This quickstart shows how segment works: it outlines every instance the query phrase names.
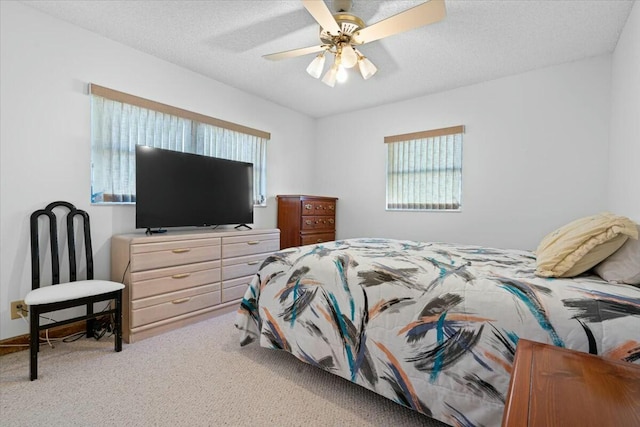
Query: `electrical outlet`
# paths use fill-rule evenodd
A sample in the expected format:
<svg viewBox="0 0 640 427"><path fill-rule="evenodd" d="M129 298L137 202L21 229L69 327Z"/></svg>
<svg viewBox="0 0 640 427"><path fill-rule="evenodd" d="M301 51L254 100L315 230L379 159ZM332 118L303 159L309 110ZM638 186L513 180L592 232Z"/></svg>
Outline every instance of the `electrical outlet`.
<svg viewBox="0 0 640 427"><path fill-rule="evenodd" d="M18 319L20 318L20 314L21 312L22 316L27 317L28 315L28 307L25 303L24 300L17 300L19 301L15 301L11 302L11 319Z"/></svg>

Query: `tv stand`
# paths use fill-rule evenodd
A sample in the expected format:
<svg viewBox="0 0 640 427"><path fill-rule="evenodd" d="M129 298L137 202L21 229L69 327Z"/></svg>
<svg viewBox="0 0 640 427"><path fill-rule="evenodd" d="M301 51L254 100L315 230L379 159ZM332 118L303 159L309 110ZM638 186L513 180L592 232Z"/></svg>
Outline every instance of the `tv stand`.
<svg viewBox="0 0 640 427"><path fill-rule="evenodd" d="M249 226L248 225L243 223L244 224L240 224L234 227L234 228L239 230L243 227L245 227L249 230L250 230L253 228Z"/></svg>
<svg viewBox="0 0 640 427"><path fill-rule="evenodd" d="M141 232L113 236L111 240L111 279L124 284L122 329L124 342L130 343L220 314L236 311L250 283L264 260L280 248L280 233L278 229L232 230L173 230L169 233L146 235Z"/></svg>

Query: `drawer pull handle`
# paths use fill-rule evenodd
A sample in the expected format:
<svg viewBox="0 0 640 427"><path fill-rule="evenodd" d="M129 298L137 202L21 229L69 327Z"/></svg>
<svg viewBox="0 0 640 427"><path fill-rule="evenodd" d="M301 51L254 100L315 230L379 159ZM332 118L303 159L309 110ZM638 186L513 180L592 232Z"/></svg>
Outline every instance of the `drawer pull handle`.
<svg viewBox="0 0 640 427"><path fill-rule="evenodd" d="M255 265L261 262L259 261L250 261L252 262L248 262L247 265Z"/></svg>
<svg viewBox="0 0 640 427"><path fill-rule="evenodd" d="M190 273L182 273L180 274L176 274L171 277L174 279L180 279L185 278L190 276Z"/></svg>
<svg viewBox="0 0 640 427"><path fill-rule="evenodd" d="M179 304L184 303L190 300L192 298L188 297L186 298L185 298L174 300L171 302L174 304Z"/></svg>
<svg viewBox="0 0 640 427"><path fill-rule="evenodd" d="M329 205L329 210L334 210L335 208L335 206L333 205Z"/></svg>
<svg viewBox="0 0 640 427"><path fill-rule="evenodd" d="M188 248L183 248L179 249L176 249L172 250L172 252L177 254L189 252L192 249Z"/></svg>
<svg viewBox="0 0 640 427"><path fill-rule="evenodd" d="M331 224L335 223L334 222L334 219L330 219L327 221Z"/></svg>
<svg viewBox="0 0 640 427"><path fill-rule="evenodd" d="M248 241L247 244L250 245L255 245L260 243L260 241Z"/></svg>
<svg viewBox="0 0 640 427"><path fill-rule="evenodd" d="M324 241L321 239L317 239L317 243L321 243Z"/></svg>
<svg viewBox="0 0 640 427"><path fill-rule="evenodd" d="M311 220L307 220L304 222L308 225L311 225L312 223L312 221Z"/></svg>
<svg viewBox="0 0 640 427"><path fill-rule="evenodd" d="M310 210L312 209L312 205L310 204L305 204L305 209Z"/></svg>

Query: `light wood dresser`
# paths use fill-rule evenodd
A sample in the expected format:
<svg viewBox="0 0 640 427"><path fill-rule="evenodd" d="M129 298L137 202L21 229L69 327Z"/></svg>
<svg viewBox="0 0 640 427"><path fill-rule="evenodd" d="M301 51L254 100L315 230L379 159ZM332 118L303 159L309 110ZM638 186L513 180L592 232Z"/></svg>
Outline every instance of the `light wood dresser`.
<svg viewBox="0 0 640 427"><path fill-rule="evenodd" d="M111 279L125 284L123 299L123 339L129 343L211 317L236 310L252 278L263 260L280 247L280 233L278 229L265 229L261 230L233 231L224 230L169 231L165 234L149 235L142 233L126 234L113 236L111 242Z"/></svg>
<svg viewBox="0 0 640 427"><path fill-rule="evenodd" d="M281 249L335 240L336 216L336 208L337 198L331 197L300 195L278 195L278 227L281 231Z"/></svg>

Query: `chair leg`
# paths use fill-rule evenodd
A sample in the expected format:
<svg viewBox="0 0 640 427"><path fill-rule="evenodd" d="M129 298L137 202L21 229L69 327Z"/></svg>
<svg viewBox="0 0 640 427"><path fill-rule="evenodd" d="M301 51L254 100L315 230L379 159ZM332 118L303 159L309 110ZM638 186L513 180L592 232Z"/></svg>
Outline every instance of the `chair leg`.
<svg viewBox="0 0 640 427"><path fill-rule="evenodd" d="M120 291L117 295L115 299L115 307L116 311L114 315L115 317L114 327L115 333L115 351L119 353L122 349L122 292Z"/></svg>
<svg viewBox="0 0 640 427"><path fill-rule="evenodd" d="M86 337L89 338L93 338L94 334L94 327L95 319L87 319L86 322ZM86 308L87 316L89 316L93 314L93 303L87 303Z"/></svg>
<svg viewBox="0 0 640 427"><path fill-rule="evenodd" d="M37 379L38 373L37 360L39 348L39 315L38 311L37 306L29 306L30 318L30 381Z"/></svg>

